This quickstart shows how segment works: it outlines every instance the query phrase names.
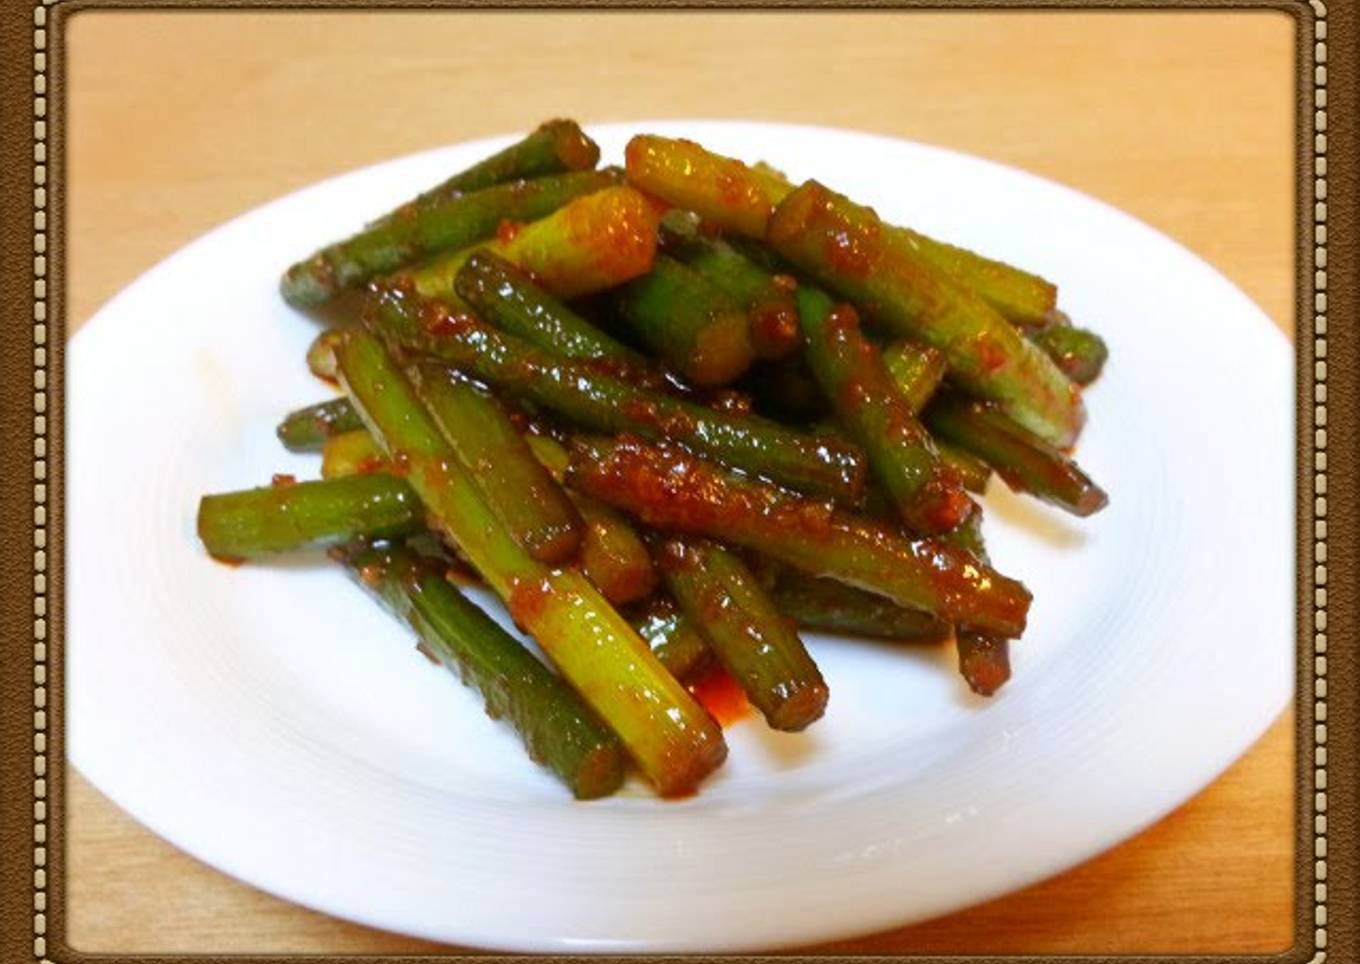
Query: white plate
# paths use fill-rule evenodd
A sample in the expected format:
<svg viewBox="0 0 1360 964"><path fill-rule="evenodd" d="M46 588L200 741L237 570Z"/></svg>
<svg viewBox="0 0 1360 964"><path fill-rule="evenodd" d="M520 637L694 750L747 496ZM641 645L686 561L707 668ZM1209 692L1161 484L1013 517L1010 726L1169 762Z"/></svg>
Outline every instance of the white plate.
<svg viewBox="0 0 1360 964"><path fill-rule="evenodd" d="M179 251L116 297L75 338L69 355L68 494L68 754L87 778L153 830L208 863L268 891L335 915L432 939L531 951L735 951L837 938L937 915L1049 876L1115 844L1171 810L1225 769L1286 705L1293 683L1292 354L1285 338L1245 296L1202 261L1152 229L1090 198L1016 170L935 148L851 132L755 123L648 122L591 129L611 159L639 129L693 137L734 156L770 159L795 178L817 176L930 233L1033 268L1061 284L1061 305L1108 340L1113 360L1088 397L1090 419L1079 457L1112 494L1108 510L1082 522L993 486L987 497L990 547L998 567L1028 583L1036 597L1011 684L990 704L969 696L945 656L824 636L808 640L834 692L826 718L802 736L777 735L750 719L729 730L730 762L694 799L665 803L634 787L607 801L580 805L524 756L511 732L483 716L475 695L416 654L410 637L331 566L306 560L232 570L207 560L192 526L199 494L264 483L275 470L313 476L316 458L287 455L272 436L280 413L325 395L302 362L315 325L280 302L275 283L284 265L506 142L484 141L402 159L332 179L244 215Z"/></svg>

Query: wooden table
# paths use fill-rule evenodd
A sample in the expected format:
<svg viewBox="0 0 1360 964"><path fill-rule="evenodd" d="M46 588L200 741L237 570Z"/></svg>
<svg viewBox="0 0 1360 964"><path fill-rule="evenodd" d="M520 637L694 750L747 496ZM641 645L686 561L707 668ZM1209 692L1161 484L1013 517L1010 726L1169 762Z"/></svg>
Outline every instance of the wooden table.
<svg viewBox="0 0 1360 964"><path fill-rule="evenodd" d="M1097 196L1163 230L1222 270L1288 332L1293 327L1293 21L1275 14L827 13L81 13L69 27L69 321L72 331L127 282L188 241L232 215L320 178L430 146L519 129L560 113L595 122L655 117L746 117L859 128L945 145L1029 169ZM1292 728L1285 717L1231 770L1177 813L1102 857L1028 890L933 922L819 949L853 952L1276 952L1292 943ZM205 867L141 828L72 771L68 779L68 923L70 944L84 951L430 951L433 945L348 924L281 902Z"/></svg>

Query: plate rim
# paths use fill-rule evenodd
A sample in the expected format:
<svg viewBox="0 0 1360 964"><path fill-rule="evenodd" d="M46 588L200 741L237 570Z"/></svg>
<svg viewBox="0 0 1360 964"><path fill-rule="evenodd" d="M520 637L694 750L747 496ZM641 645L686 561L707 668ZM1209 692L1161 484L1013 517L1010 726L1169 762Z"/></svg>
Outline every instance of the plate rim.
<svg viewBox="0 0 1360 964"><path fill-rule="evenodd" d="M1251 303L1292 355L1296 344L1247 294L1210 262L1159 229L1110 204L1053 179L979 155L876 132L829 126L731 119L671 118L583 125L589 133L685 127L775 128L808 134L844 135L922 150L993 168L1010 176L1019 175L1068 194L1106 215L1134 224L1214 276ZM723 953L761 948L778 949L857 936L929 918L898 912L868 925L858 922L837 928L812 928L817 936L810 938L803 931L787 941L750 943L739 939L727 942L675 945L643 941L614 946L608 941L584 943L576 939L506 940L471 933L458 941L490 950L545 952L570 952L583 950ZM517 135L501 134L424 149L330 175L257 205L222 222L173 251L129 282L91 314L66 344L72 346L135 289L140 288L188 252L238 223L276 205L282 206L309 192L327 190L332 184L386 165L400 165L454 150L491 150ZM1297 696L1297 682L1291 682L1291 694L1234 750L1225 751L1226 759L1213 764L1212 773L1164 808L1157 809L1115 839L1089 847L1083 854L1052 859L1049 865L1027 873L1011 874L1008 881L975 891L976 896L944 913L991 900L1073 868L1145 831L1215 781L1258 740ZM223 865L221 861L161 830L158 822L97 781L69 755L67 759L92 785L144 827L200 861L259 890L312 909L381 930L445 942L451 940L445 932L396 927L351 908L344 910L307 900L306 896L266 885ZM63 513L68 488L63 484Z"/></svg>

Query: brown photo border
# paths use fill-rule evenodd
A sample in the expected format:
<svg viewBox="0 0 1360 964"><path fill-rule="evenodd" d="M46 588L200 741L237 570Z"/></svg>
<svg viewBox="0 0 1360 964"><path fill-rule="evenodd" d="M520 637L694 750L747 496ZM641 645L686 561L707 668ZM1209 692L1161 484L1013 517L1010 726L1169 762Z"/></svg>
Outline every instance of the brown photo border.
<svg viewBox="0 0 1360 964"><path fill-rule="evenodd" d="M1296 467L1297 471L1296 944L1282 955L1232 955L1231 960L1297 962L1356 960L1356 840L1357 646L1355 530L1356 410L1360 384L1357 240L1357 46L1357 0L968 0L958 3L923 0L839 3L834 0L729 0L671 3L598 0L517 3L465 0L389 3L356 0L4 0L0 21L0 376L0 428L5 471L0 472L0 621L5 657L0 676L0 963L177 961L308 962L375 960L374 955L165 955L91 954L74 951L63 942L63 565L64 207L63 186L65 21L82 10L642 9L1027 10L1274 10L1295 18L1297 109ZM1226 955L1138 956L1147 961L1222 961ZM462 954L382 958L394 961L469 959ZM1028 956L1034 962L1096 960L1085 956ZM990 955L949 960L1002 961ZM791 960L743 956L739 960Z"/></svg>

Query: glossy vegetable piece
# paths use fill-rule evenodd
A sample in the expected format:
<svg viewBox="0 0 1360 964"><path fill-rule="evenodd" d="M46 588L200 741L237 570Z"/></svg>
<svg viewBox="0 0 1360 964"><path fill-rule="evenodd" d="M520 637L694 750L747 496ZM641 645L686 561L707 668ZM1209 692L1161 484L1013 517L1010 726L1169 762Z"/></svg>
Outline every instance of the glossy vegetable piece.
<svg viewBox="0 0 1360 964"><path fill-rule="evenodd" d="M576 197L600 190L615 181L611 173L588 171L515 182L449 198L415 209L411 215L384 220L291 266L282 277L280 288L285 300L298 307L316 306L330 299L344 289L361 287L369 280L441 251L460 249L493 236L503 221L540 218Z"/></svg>
<svg viewBox="0 0 1360 964"><path fill-rule="evenodd" d="M612 186L582 195L537 220L515 227L481 246L531 274L539 285L558 298L570 299L615 287L650 271L656 250L657 214L647 199L630 187ZM423 264L410 273L419 293L457 303L456 277L474 250L465 248ZM614 177L611 172L601 172L601 176Z"/></svg>
<svg viewBox="0 0 1360 964"><path fill-rule="evenodd" d="M488 714L513 726L531 758L552 770L578 799L596 799L613 793L623 782L626 760L621 743L571 688L447 581L441 561L421 557L404 546L359 547L338 554L359 583L372 592L416 632L425 649L482 696Z"/></svg>
<svg viewBox="0 0 1360 964"><path fill-rule="evenodd" d="M659 593L652 596L630 615L630 622L651 648L663 665L680 681L689 681L707 669L712 663L712 654L706 641L695 625L688 619L669 596Z"/></svg>
<svg viewBox="0 0 1360 964"><path fill-rule="evenodd" d="M960 673L971 690L977 695L991 697L1010 679L1009 639L961 627L954 635ZM942 541L968 552L982 563L990 563L983 539L981 527L982 514L978 512L954 531L942 537Z"/></svg>
<svg viewBox="0 0 1360 964"><path fill-rule="evenodd" d="M580 567L587 577L612 604L621 605L645 598L653 594L658 584L658 578L650 552L642 537L624 517L607 505L578 492L568 491L568 495L586 523L579 559ZM565 448L554 439L543 435L526 435L525 440L538 462L560 483L570 460Z"/></svg>
<svg viewBox="0 0 1360 964"><path fill-rule="evenodd" d="M341 397L304 407L289 413L276 428L276 435L288 450L296 452L319 451L327 440L332 436L363 428L363 424L347 398Z"/></svg>
<svg viewBox="0 0 1360 964"><path fill-rule="evenodd" d="M932 540L911 541L893 527L728 471L674 446L652 445L634 437L591 438L573 440L567 483L628 512L654 527L715 538L766 554L814 575L826 576L885 596L905 607L923 609L951 622L1015 637L1023 631L1030 595L1023 585L979 564L965 553Z"/></svg>
<svg viewBox="0 0 1360 964"><path fill-rule="evenodd" d="M385 476L372 475L333 480L295 482L201 497L197 517L197 532L209 554L224 561L238 561L360 538L399 536L422 527L424 514L418 499L404 482Z"/></svg>
<svg viewBox="0 0 1360 964"><path fill-rule="evenodd" d="M773 208L795 189L785 176L764 163L750 165L709 151L692 141L640 134L629 143L626 154L628 180L676 207L700 213L705 223L758 240L763 239ZM1039 276L994 259L934 239L908 228L888 225L892 240L951 279L954 283L975 293L1014 324L1025 326L1042 325L1056 302L1056 287Z"/></svg>
<svg viewBox="0 0 1360 964"><path fill-rule="evenodd" d="M647 369L652 364L646 357L619 342L534 283L529 274L490 250L473 252L459 271L455 281L456 292L478 316L509 334L523 339L539 348L570 358L589 359L616 363L624 370Z"/></svg>
<svg viewBox="0 0 1360 964"><path fill-rule="evenodd" d="M612 604L621 605L646 598L654 592L658 584L658 575L645 542L628 520L606 504L579 493L569 493L586 523L579 564L587 577Z"/></svg>
<svg viewBox="0 0 1360 964"><path fill-rule="evenodd" d="M882 355L884 363L900 394L904 398L913 414L919 414L942 383L947 370L947 363L943 354L935 349L906 340L899 340L883 348Z"/></svg>
<svg viewBox="0 0 1360 964"><path fill-rule="evenodd" d="M847 304L836 304L820 290L804 285L795 293L808 364L841 422L866 452L871 470L888 495L900 518L916 533L928 535L952 529L972 510L973 504L955 473L941 462L933 442L890 375L876 346L861 334L857 312Z"/></svg>
<svg viewBox="0 0 1360 964"><path fill-rule="evenodd" d="M325 479L330 479L389 470L389 466L383 452L366 428L360 428L327 438L322 451L321 475Z"/></svg>
<svg viewBox="0 0 1360 964"><path fill-rule="evenodd" d="M600 157L599 146L582 131L576 122L568 119L554 119L544 123L522 139L449 178L393 211L378 222L412 216L415 210L472 192L508 182L594 168Z"/></svg>
<svg viewBox="0 0 1360 964"><path fill-rule="evenodd" d="M984 563L990 562L982 531L983 510L979 507L970 517L953 530L937 537L938 541L969 553Z"/></svg>
<svg viewBox="0 0 1360 964"><path fill-rule="evenodd" d="M1079 385L1085 386L1094 381L1100 374L1108 357L1108 349L1103 339L1092 331L1074 326L1060 312L1054 312L1049 323L1041 327L1030 329L1026 333L1029 338L1041 347L1067 376Z"/></svg>
<svg viewBox="0 0 1360 964"><path fill-rule="evenodd" d="M425 506L430 526L469 560L497 593L507 600L517 585L534 583L548 570L515 542L493 514L471 476L397 364L374 337L361 330L348 331L336 354L343 386L392 468L411 485Z"/></svg>
<svg viewBox="0 0 1360 964"><path fill-rule="evenodd" d="M1028 493L1080 516L1088 516L1102 509L1109 502L1106 493L1083 472L1077 464L1051 445L1021 428L993 407L979 401L971 401L956 394L938 397L928 408L925 417L933 432L989 464L1013 490Z"/></svg>
<svg viewBox="0 0 1360 964"><path fill-rule="evenodd" d="M956 639L960 673L975 694L986 697L993 696L1011 677L1008 639L961 629L957 634Z"/></svg>
<svg viewBox="0 0 1360 964"><path fill-rule="evenodd" d="M328 382L335 383L337 378L336 373L334 350L343 333L340 329L330 328L319 333L308 347L306 354L306 360L309 371L315 376Z"/></svg>
<svg viewBox="0 0 1360 964"><path fill-rule="evenodd" d="M656 257L651 271L619 289L614 302L623 323L657 356L696 385L708 387L728 384L746 370L755 356L744 308L693 269L663 254Z"/></svg>
<svg viewBox="0 0 1360 964"><path fill-rule="evenodd" d="M778 611L808 629L916 643L938 643L951 638L952 630L948 623L924 611L904 608L879 595L827 578L812 576L785 565L769 562L759 573Z"/></svg>
<svg viewBox="0 0 1360 964"><path fill-rule="evenodd" d="M594 365L549 354L434 300L422 298L408 287L388 286L376 290L365 312L365 324L406 348L431 355L517 399L529 400L589 429L604 432L631 432L649 438L672 438L731 465L806 492L853 502L862 492L864 469L863 455L844 442L808 436L750 415L718 411L599 372Z"/></svg>
<svg viewBox="0 0 1360 964"><path fill-rule="evenodd" d="M612 604L621 605L650 596L659 582L649 551L642 538L621 515L606 505L579 493L566 492L565 496L582 521L578 561L587 578ZM327 478L372 471L389 471L390 467L367 430L359 430L329 439L323 452L322 474ZM567 457L565 450L552 440L541 436L522 436L537 462L555 478L559 478ZM483 490L498 516L505 508L495 489ZM538 504L520 510L532 522Z"/></svg>
<svg viewBox="0 0 1360 964"><path fill-rule="evenodd" d="M625 148L625 164L628 180L648 193L682 209L696 212L706 221L720 228L758 239L764 236L766 224L774 207L790 188L780 175L750 167L739 161L712 153L693 141L644 134L633 137Z"/></svg>
<svg viewBox="0 0 1360 964"><path fill-rule="evenodd" d="M679 260L725 294L745 310L750 341L757 357L765 359L781 358L797 350L800 343L797 308L793 298L796 280L787 275L774 275L727 242L701 233L694 218L687 213L672 210L661 218L662 243L667 253Z"/></svg>
<svg viewBox="0 0 1360 964"><path fill-rule="evenodd" d="M911 253L946 276L957 285L976 294L1007 320L1018 326L1029 328L1043 325L1056 304L1057 286L1039 276L994 259L987 258L972 251L933 239L908 228L895 226L889 231L895 243L905 246Z"/></svg>
<svg viewBox="0 0 1360 964"><path fill-rule="evenodd" d="M690 621L700 630L719 663L725 668L774 730L797 732L823 716L830 691L791 622L784 618L744 562L736 554L709 540L691 537L676 537L657 541L656 558L666 586Z"/></svg>
<svg viewBox="0 0 1360 964"><path fill-rule="evenodd" d="M375 337L358 329L347 334L337 354L343 384L391 461L406 465L408 479L426 507L431 525L455 546L506 603L517 625L531 635L565 678L621 740L641 769L662 795L688 793L726 758L726 747L719 727L657 660L648 646L577 570L553 570L532 558L511 538L491 512L478 489L398 368Z"/></svg>
<svg viewBox="0 0 1360 964"><path fill-rule="evenodd" d="M443 366L423 363L407 370L419 397L482 492L485 501L515 541L541 562L558 563L573 558L581 546L586 524L561 487L533 455L523 437L499 403Z"/></svg>
<svg viewBox="0 0 1360 964"><path fill-rule="evenodd" d="M899 391L907 401L913 413L918 415L937 391L944 377L946 365L942 354L934 349L901 339L883 350L884 361ZM984 493L992 470L987 464L970 453L935 437L934 442L940 460L955 473L966 490L975 493Z"/></svg>
<svg viewBox="0 0 1360 964"><path fill-rule="evenodd" d="M767 241L782 255L819 282L855 304L873 306L872 320L895 334L931 345L947 356L950 380L976 395L997 402L1011 418L1058 446L1072 445L1086 417L1078 388L1064 376L1048 356L976 295L956 285L888 237L888 229L871 209L857 205L811 180L786 197L768 223Z"/></svg>
<svg viewBox="0 0 1360 964"><path fill-rule="evenodd" d="M588 579L612 604L621 605L650 596L659 582L649 551L642 538L624 517L606 505L579 493L563 492L570 509L580 515L579 564ZM326 478L376 471L390 471L390 466L367 430L362 429L328 439L323 452L322 475ZM537 462L554 480L559 480L567 459L566 451L554 441L542 436L520 436ZM530 524L537 519L539 503L531 500L518 506L505 504L510 492L524 488L516 483L502 489L488 488L478 479L488 502L497 514L523 515Z"/></svg>
<svg viewBox="0 0 1360 964"><path fill-rule="evenodd" d="M952 470L960 480L965 490L977 494L984 493L992 474L991 467L971 453L951 444L935 438L936 448L942 462Z"/></svg>

